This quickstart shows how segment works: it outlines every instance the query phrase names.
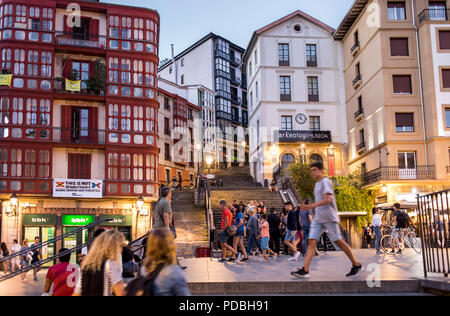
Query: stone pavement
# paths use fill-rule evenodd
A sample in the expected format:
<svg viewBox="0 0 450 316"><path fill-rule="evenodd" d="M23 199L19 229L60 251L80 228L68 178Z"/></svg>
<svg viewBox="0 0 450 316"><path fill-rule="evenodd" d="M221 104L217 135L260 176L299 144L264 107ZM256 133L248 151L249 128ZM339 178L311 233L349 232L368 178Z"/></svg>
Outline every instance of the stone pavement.
<svg viewBox="0 0 450 316"><path fill-rule="evenodd" d="M421 291L421 281L423 277L422 264L422 257L406 250L403 255L375 255L373 250L360 249L354 251L357 257L363 265L364 269L360 275L350 278L345 276L350 269L350 263L342 252L334 252L314 258L311 268L311 278L307 280L301 280L291 277L289 272L302 265L302 258L297 262L289 262L287 256L282 256L277 259L266 262L260 261L261 256L251 258L249 262L243 263L219 263L218 259L212 258L180 259L181 264L188 267L185 274L193 295L258 295L265 294L269 295L330 294L375 295L381 293L415 294ZM39 274L39 282L32 281L32 273L28 272L28 281L23 282L18 278L8 280L0 283L0 296L11 295L41 295L47 270L42 270ZM373 280L372 274L378 270L382 287L369 287L366 279Z"/></svg>

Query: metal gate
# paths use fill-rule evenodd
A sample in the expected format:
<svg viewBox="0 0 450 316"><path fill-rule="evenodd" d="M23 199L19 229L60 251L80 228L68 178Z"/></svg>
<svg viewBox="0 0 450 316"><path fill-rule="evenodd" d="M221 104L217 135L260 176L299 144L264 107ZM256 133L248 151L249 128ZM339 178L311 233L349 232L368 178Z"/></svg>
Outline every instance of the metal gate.
<svg viewBox="0 0 450 316"><path fill-rule="evenodd" d="M450 190L446 190L422 196L418 196L418 214L421 234L420 232L423 251L423 256L424 274L426 278L428 273L435 273L442 274L447 278L450 271L450 261L449 257L450 239L449 223L450 211Z"/></svg>

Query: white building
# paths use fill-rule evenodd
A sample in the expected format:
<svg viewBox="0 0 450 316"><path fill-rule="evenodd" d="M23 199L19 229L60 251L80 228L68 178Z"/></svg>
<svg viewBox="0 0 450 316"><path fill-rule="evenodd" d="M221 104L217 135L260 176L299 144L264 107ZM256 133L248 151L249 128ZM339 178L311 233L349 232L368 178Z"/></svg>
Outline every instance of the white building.
<svg viewBox="0 0 450 316"><path fill-rule="evenodd" d="M205 145L205 154L214 154L216 163L225 163L228 167L233 163L248 161L246 153L245 130L248 124L248 120L246 88L246 79L241 70L244 49L217 35L210 33L194 44L176 56L169 62L160 67L158 73L160 77L174 82L182 86L193 87L200 85L206 88L204 96L197 96L202 99L201 103L211 104L209 90L214 92L214 109L204 105L204 127L211 129L204 134ZM215 145L207 145L210 140L215 141Z"/></svg>
<svg viewBox="0 0 450 316"><path fill-rule="evenodd" d="M345 99L342 44L333 39L334 29L315 19L301 11L297 11L254 32L244 56L245 67L248 78L248 89L250 149L251 174L259 183L270 182L275 175L294 161L323 161L329 175L343 175L345 171L344 153L347 141L346 130Z"/></svg>

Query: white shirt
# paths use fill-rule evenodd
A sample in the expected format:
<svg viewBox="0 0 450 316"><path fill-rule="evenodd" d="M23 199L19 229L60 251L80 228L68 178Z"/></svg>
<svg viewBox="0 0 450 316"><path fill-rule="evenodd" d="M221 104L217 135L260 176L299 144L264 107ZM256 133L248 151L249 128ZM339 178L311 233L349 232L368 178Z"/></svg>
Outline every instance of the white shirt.
<svg viewBox="0 0 450 316"><path fill-rule="evenodd" d="M382 225L381 216L378 214L374 214L372 224L373 227L378 227Z"/></svg>

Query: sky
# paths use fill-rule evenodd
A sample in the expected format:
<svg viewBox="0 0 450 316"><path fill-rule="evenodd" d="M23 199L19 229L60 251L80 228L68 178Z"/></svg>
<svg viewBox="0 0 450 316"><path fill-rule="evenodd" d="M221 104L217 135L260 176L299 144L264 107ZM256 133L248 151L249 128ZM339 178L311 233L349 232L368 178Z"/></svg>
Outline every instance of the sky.
<svg viewBox="0 0 450 316"><path fill-rule="evenodd" d="M160 59L171 58L171 44L174 44L175 55L181 52L209 33L212 32L223 37L240 46L246 48L254 31L297 10L301 10L336 29L352 5L353 0L105 0L100 1L102 2L151 8L158 11L161 19L160 32Z"/></svg>

